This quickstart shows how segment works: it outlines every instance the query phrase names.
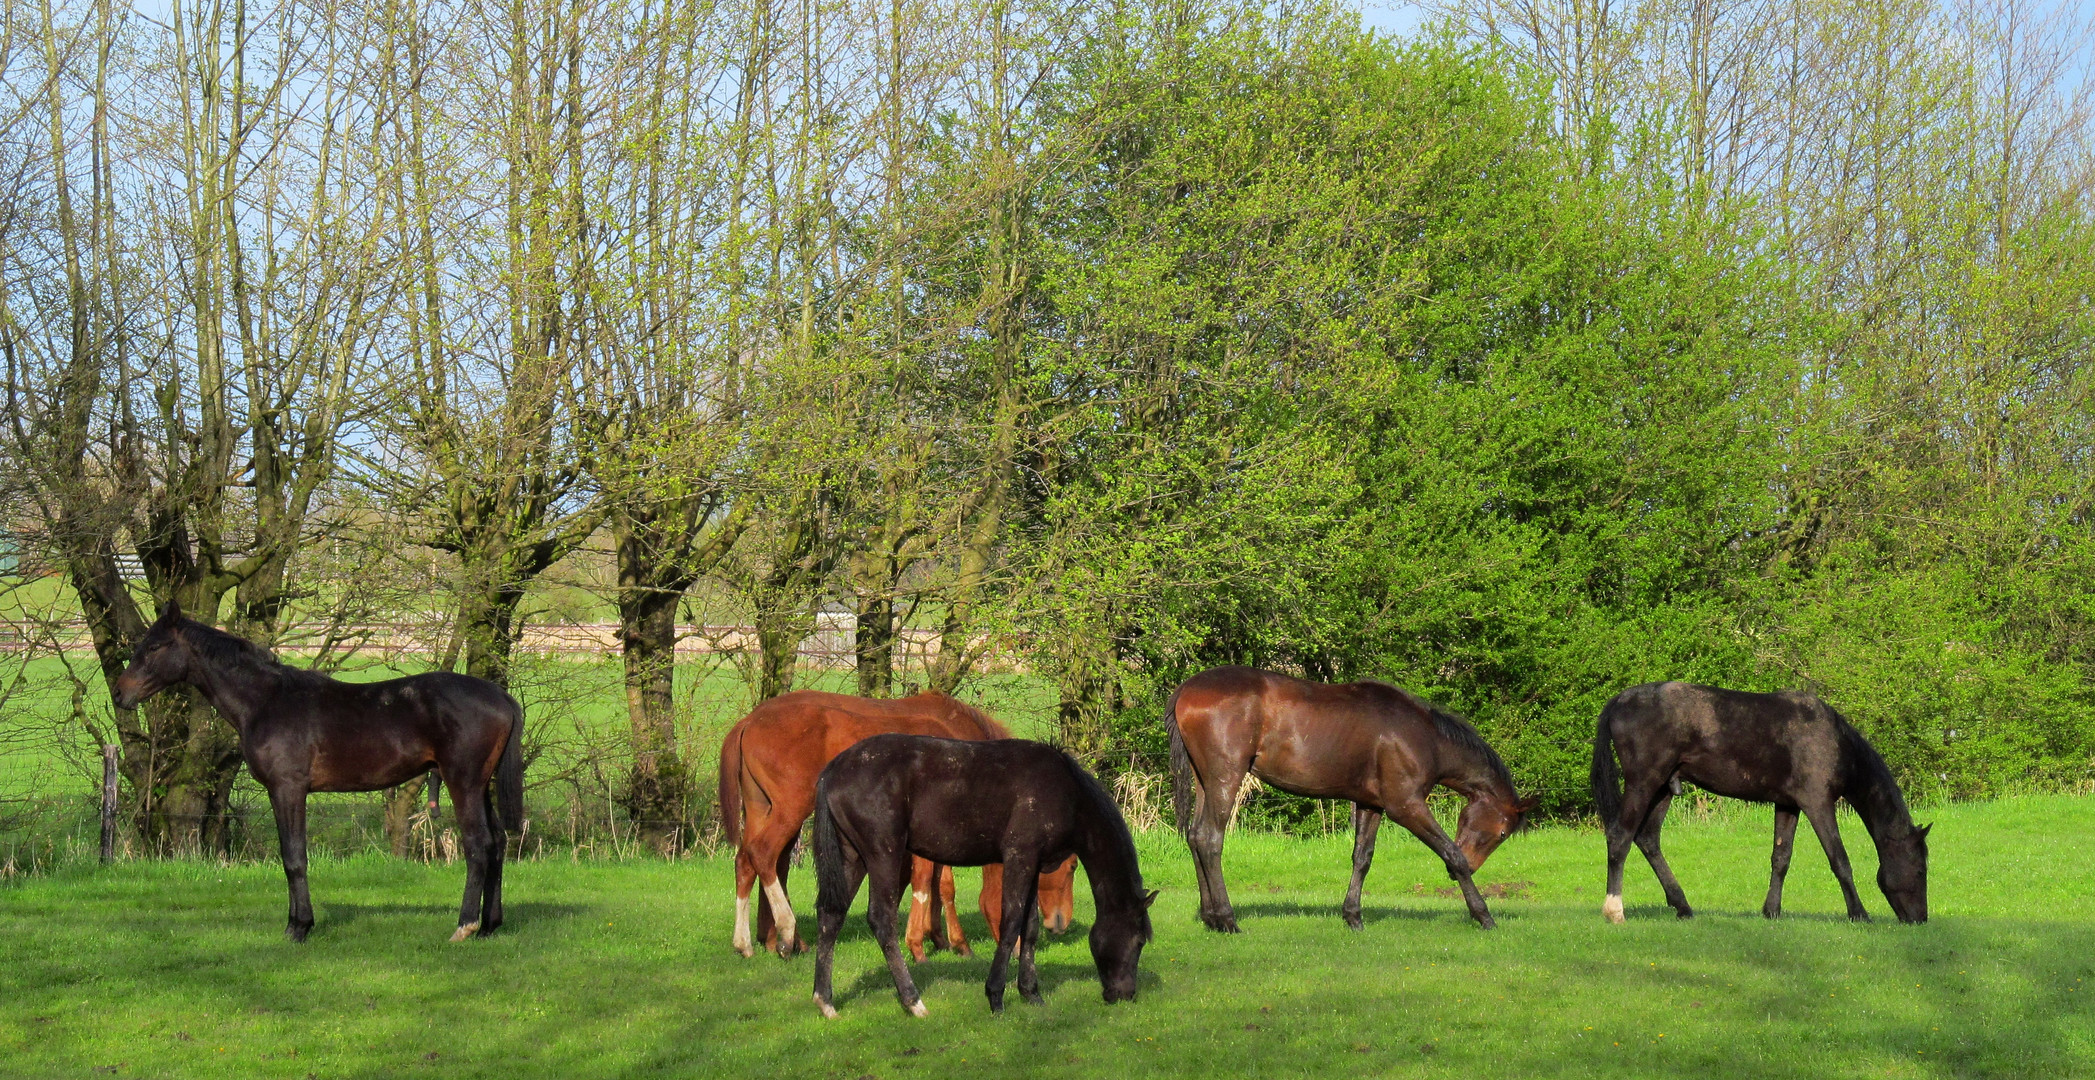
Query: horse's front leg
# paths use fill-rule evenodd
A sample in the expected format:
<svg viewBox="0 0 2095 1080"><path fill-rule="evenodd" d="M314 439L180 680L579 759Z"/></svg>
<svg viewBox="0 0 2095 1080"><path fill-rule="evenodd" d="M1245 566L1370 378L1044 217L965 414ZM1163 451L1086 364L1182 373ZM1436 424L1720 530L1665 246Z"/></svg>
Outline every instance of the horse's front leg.
<svg viewBox="0 0 2095 1080"><path fill-rule="evenodd" d="M1342 916L1349 927L1355 931L1362 930L1361 903L1364 880L1372 862L1377 834L1382 818L1381 811L1356 803L1353 809L1355 840L1353 856L1353 873L1348 893L1342 907Z"/></svg>
<svg viewBox="0 0 2095 1080"><path fill-rule="evenodd" d="M308 887L306 819L306 789L302 784L288 783L269 788L270 799L279 834L280 852L289 891L288 917L285 934L293 942L304 942L314 922Z"/></svg>
<svg viewBox="0 0 2095 1080"><path fill-rule="evenodd" d="M1000 933L985 985L985 990L992 1012L1001 1012L1010 959L1023 942L1028 919L1033 910L1037 890L1038 870L1037 860L1023 854L1007 851L1003 860L1003 885ZM1028 1002L1037 999L1037 987L1029 997L1021 971L1021 994Z"/></svg>
<svg viewBox="0 0 2095 1080"><path fill-rule="evenodd" d="M1446 835L1422 797L1388 809L1389 817L1411 832L1442 858L1451 878L1456 881L1464 896L1469 913L1483 929L1494 929L1495 922L1472 879L1472 868L1460 848Z"/></svg>
<svg viewBox="0 0 2095 1080"><path fill-rule="evenodd" d="M1783 888L1794 850L1794 843L1799 811L1796 807L1784 807L1777 805L1774 816L1774 839L1771 861L1770 885L1763 907L1763 916L1770 919L1778 918L1781 913Z"/></svg>

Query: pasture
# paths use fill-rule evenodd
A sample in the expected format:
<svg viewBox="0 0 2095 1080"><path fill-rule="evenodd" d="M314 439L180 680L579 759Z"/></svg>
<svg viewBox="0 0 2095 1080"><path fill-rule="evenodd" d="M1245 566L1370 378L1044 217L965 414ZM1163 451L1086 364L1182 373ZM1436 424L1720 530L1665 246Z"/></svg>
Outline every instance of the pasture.
<svg viewBox="0 0 2095 1080"><path fill-rule="evenodd" d="M1499 930L1475 930L1426 849L1387 827L1368 883L1365 931L1347 932L1336 913L1346 883L1348 841L1234 833L1224 855L1244 934L1225 938L1200 928L1190 860L1174 833L1140 836L1148 884L1162 889L1137 1003L1103 1006L1083 936L1090 904L1079 875L1078 932L1045 943L1040 958L1048 1004L989 1015L980 990L988 959L937 955L916 969L930 1018L904 1017L861 918L848 924L837 958L838 1020L822 1021L809 1000L812 961L730 953L731 866L725 857L666 862L525 861L510 870L510 925L489 940L447 944L464 869L367 856L316 861L312 878L319 924L303 947L282 940L284 881L275 863L141 862L72 866L0 885L0 1068L12 1077L723 1076L1386 1076L2011 1077L2095 1075L2095 800L2034 796L1934 808L1933 921L1897 925L1872 885L1864 893L1877 922L1851 926L1816 843L1802 843L1780 923L1760 919L1771 816L1765 807L1723 808L1701 820L1676 809L1667 850L1699 917L1675 921L1638 857L1628 873L1628 925L1603 923L1601 841L1595 830L1547 827L1509 841L1484 869ZM1843 821L1859 881L1874 881L1874 850L1851 815ZM812 865L792 878L797 910L812 911ZM961 872L968 932L986 940L972 906L974 873Z"/></svg>

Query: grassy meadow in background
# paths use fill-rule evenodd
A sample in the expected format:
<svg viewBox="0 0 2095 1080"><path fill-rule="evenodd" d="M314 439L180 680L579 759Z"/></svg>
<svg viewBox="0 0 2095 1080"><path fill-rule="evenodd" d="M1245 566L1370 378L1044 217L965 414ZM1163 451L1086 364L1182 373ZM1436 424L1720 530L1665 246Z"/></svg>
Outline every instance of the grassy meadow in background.
<svg viewBox="0 0 2095 1080"><path fill-rule="evenodd" d="M1874 923L1850 925L1817 844L1801 838L1780 923L1760 919L1771 831L1768 808L1725 805L1703 818L1676 810L1666 849L1699 916L1676 921L1639 856L1631 856L1626 926L1601 920L1601 840L1595 831L1549 827L1510 841L1483 869L1500 929L1475 930L1424 847L1387 827L1368 883L1365 931L1348 932L1336 915L1347 877L1349 841L1237 832L1224 855L1244 934L1212 935L1197 923L1191 865L1177 836L1161 829L1140 838L1148 884L1161 889L1137 1003L1105 1007L1081 932L1048 942L1039 955L1048 1004L989 1015L981 993L988 960L939 954L915 968L931 1017L913 1021L899 1010L876 947L855 915L838 951L839 1019L823 1022L810 1004L811 958L744 960L730 952L731 861L523 861L509 871L509 924L492 939L448 945L464 869L366 856L318 861L312 879L319 924L304 947L282 940L284 882L274 863L131 862L104 869L82 864L0 885L0 1071L14 1077L721 1076L1356 1076L2037 1077L2095 1075L2095 841L2095 800L2036 795L1933 809L1932 922L1900 926L1874 888L1875 852L1852 816L1843 825ZM804 926L811 926L812 866L791 881ZM970 936L985 941L968 870L960 888ZM1088 925L1089 899L1079 884L1079 930Z"/></svg>

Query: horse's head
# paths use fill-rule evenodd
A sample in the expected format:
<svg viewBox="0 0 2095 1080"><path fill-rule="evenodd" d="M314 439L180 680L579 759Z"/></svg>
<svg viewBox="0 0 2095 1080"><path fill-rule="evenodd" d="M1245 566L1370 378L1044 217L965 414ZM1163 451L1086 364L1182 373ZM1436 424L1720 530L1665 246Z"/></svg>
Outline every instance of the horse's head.
<svg viewBox="0 0 2095 1080"><path fill-rule="evenodd" d="M1100 911L1095 918L1089 937L1090 946L1099 975L1104 999L1108 1004L1124 1000L1132 1001L1136 998L1139 958L1152 933L1147 910L1158 894L1151 890L1137 903L1118 910Z"/></svg>
<svg viewBox="0 0 2095 1080"><path fill-rule="evenodd" d="M184 680L189 675L189 651L182 639L179 625L183 620L178 606L171 602L166 610L148 629L133 648L131 662L114 683L114 697L117 708L130 709L169 686Z"/></svg>
<svg viewBox="0 0 2095 1080"><path fill-rule="evenodd" d="M1539 803L1539 797L1511 798L1495 795L1487 788L1471 797L1459 818L1456 843L1467 859L1473 873L1481 869L1485 861L1507 837L1524 827L1526 815Z"/></svg>
<svg viewBox="0 0 2095 1080"><path fill-rule="evenodd" d="M1898 918L1905 923L1924 923L1928 916L1926 879L1928 855L1926 837L1933 825L1909 829L1904 837L1881 844L1878 883Z"/></svg>

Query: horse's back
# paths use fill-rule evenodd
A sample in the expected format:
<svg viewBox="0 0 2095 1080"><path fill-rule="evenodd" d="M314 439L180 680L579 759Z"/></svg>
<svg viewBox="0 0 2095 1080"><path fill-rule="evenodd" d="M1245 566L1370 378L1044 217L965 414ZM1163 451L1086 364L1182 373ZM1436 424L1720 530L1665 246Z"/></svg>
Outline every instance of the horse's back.
<svg viewBox="0 0 2095 1080"><path fill-rule="evenodd" d="M1715 792L1735 797L1785 801L1840 776L1843 766L1845 725L1834 711L1814 694L1799 691L1751 692L1680 682L1634 685L1615 696L1603 710L1603 721L1628 771L1638 762L1678 770L1681 776Z"/></svg>
<svg viewBox="0 0 2095 1080"><path fill-rule="evenodd" d="M1067 854L1082 795L1067 755L1051 746L1026 740L962 740L887 732L861 741L837 756L822 772L821 784L831 810L848 833L906 838L910 852L944 865L975 866L1004 861L1007 847L1022 838L1045 844L1058 860Z"/></svg>

